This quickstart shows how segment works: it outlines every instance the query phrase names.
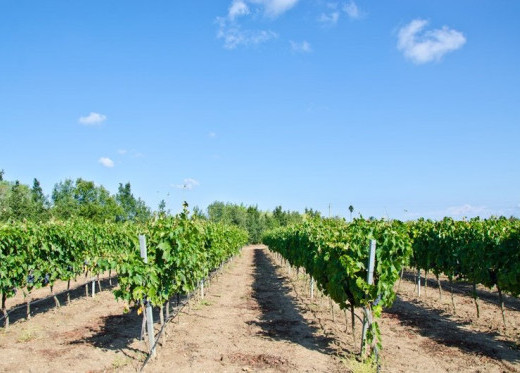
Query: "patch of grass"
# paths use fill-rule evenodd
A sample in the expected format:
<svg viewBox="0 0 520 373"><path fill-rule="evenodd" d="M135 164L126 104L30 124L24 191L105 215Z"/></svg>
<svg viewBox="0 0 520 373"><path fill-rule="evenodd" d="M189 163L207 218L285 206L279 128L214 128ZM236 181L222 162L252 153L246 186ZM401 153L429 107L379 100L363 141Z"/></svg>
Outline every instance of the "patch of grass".
<svg viewBox="0 0 520 373"><path fill-rule="evenodd" d="M201 299L197 304L192 307L195 310L199 310L203 307L206 306L210 306L212 304L209 300L205 299Z"/></svg>
<svg viewBox="0 0 520 373"><path fill-rule="evenodd" d="M350 358L346 361L346 365L351 369L353 373L372 373L377 372L377 365L370 359L368 359L364 361L360 361L353 357L351 358Z"/></svg>
<svg viewBox="0 0 520 373"><path fill-rule="evenodd" d="M129 364L129 359L124 357L116 357L111 364L113 369L118 369L123 367Z"/></svg>
<svg viewBox="0 0 520 373"><path fill-rule="evenodd" d="M18 336L17 341L21 343L25 343L35 339L38 337L38 334L36 330L27 328L21 331L21 332Z"/></svg>

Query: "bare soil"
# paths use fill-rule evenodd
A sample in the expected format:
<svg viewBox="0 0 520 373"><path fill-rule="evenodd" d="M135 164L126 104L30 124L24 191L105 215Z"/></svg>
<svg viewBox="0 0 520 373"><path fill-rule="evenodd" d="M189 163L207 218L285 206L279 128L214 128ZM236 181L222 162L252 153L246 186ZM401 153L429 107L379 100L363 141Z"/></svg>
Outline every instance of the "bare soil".
<svg viewBox="0 0 520 373"><path fill-rule="evenodd" d="M188 372L237 372L262 370L268 372L334 372L345 371L345 368L335 356L334 340L325 336L319 327L302 316L302 305L298 300L288 280L273 263L265 247L245 247L241 257L237 258L227 274L212 284L207 296L196 304L188 314L182 314L177 321L169 325L166 347L159 352L159 357L145 367L147 372L165 371Z"/></svg>
<svg viewBox="0 0 520 373"><path fill-rule="evenodd" d="M475 304L471 294L472 286L466 283L453 283L455 312L451 300L450 285L446 279L442 279L443 295L439 301L439 293L436 280L430 276L426 290L423 276L421 297L417 296L413 273L407 273L400 284L397 297L392 307L384 311L380 321L383 343L380 363L382 372L520 372L520 299L512 297L505 297L507 329L504 327L496 292L481 287L477 289L481 318L477 318ZM305 308L310 310L328 336L334 339L351 367L356 370L355 360L351 356L359 358L361 335L361 321L356 317L356 330L353 337L350 314L345 314L336 304L331 305L329 299L318 294L315 299L310 300L308 283L305 275L296 276L296 270L286 270L291 272L291 281ZM357 317L362 318L360 310L356 310Z"/></svg>
<svg viewBox="0 0 520 373"><path fill-rule="evenodd" d="M477 317L475 302L472 296L472 285L464 282L454 283L452 288L446 278L441 279L442 296L441 300L437 281L430 275L426 286L423 278L420 298L417 294L414 276L409 273L402 281L397 298L392 307L384 313L382 326L385 345L384 356L388 371L410 371L406 358L411 359L417 371L431 370L441 371L478 372L487 372L520 371L520 299L505 296L506 327L503 323L497 292L483 287L476 288L481 317ZM451 292L454 296L455 310L452 303ZM406 359L398 359L402 355Z"/></svg>
<svg viewBox="0 0 520 373"><path fill-rule="evenodd" d="M370 367L357 361L360 345L361 323L356 318L356 331L353 337L350 317L318 292L311 300L307 276L285 266L262 246L249 246L208 285L204 299L195 296L166 327L166 335L158 348L157 355L143 369L149 372L233 372L254 371L277 372L319 372L370 371ZM413 275L403 278L396 301L391 309L385 311L381 321L384 347L381 356L381 371L386 372L489 372L520 371L519 331L520 319L520 300L510 297L506 299L507 328L504 327L494 291L478 288L481 315L478 319L468 284L456 284L454 288L455 312L449 292L445 291L441 301L433 278L419 299L414 291ZM72 292L70 304L66 306L66 294L58 295L63 307L56 308L52 298L43 300L33 306L31 320L27 320L22 294L9 302L9 307L19 304L20 308L11 313L11 327L0 331L0 372L95 372L136 371L142 367L147 351L146 343L140 339L142 317L133 312L124 313L125 305L115 300L107 280L102 281L103 290L94 297L86 297L82 278ZM49 296L49 289L43 289L33 294L33 298ZM57 283L55 292L62 290L66 285Z"/></svg>

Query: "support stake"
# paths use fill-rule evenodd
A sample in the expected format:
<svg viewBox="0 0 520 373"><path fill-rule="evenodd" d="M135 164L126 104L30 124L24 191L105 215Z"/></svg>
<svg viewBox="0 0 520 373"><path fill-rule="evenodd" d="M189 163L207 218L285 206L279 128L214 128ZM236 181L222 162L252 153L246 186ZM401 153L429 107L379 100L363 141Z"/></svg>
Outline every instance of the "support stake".
<svg viewBox="0 0 520 373"><path fill-rule="evenodd" d="M375 264L376 242L375 240L370 240L370 250L368 267L367 282L369 285L373 285L373 275ZM367 333L369 325L372 321L371 312L368 307L364 307L364 318L362 332L361 351L361 355L364 355Z"/></svg>
<svg viewBox="0 0 520 373"><path fill-rule="evenodd" d="M149 343L150 354L153 356L155 355L155 350L153 349L155 344L155 339L154 332L152 307L149 301L146 304L146 312L147 328ZM143 259L144 263L148 263L146 243L146 237L143 235L139 235L140 253Z"/></svg>

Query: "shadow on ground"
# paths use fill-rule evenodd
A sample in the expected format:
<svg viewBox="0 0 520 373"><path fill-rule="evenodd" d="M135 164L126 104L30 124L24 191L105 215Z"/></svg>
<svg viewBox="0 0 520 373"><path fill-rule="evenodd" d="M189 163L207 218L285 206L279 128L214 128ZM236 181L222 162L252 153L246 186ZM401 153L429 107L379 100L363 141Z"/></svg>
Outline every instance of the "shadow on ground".
<svg viewBox="0 0 520 373"><path fill-rule="evenodd" d="M145 357L147 352L147 348L144 341L138 349L130 347L133 342L140 337L141 327L141 318L135 311L127 314L106 316L101 319L99 324L87 326L83 329L78 331L78 335L67 343L71 345L80 345L87 344L101 349L121 351L125 355L130 358L135 359L136 357L128 353L131 352L137 354L137 359Z"/></svg>
<svg viewBox="0 0 520 373"><path fill-rule="evenodd" d="M440 281L443 294L447 292L452 292L456 294L464 295L472 298L473 285L471 283L463 281L454 281L450 284L448 280L442 280ZM498 292L490 289L477 289L476 293L479 299L492 304L496 305L500 307ZM515 297L509 296L507 294L503 294L504 302L505 307L516 311L520 311L520 299ZM434 289L438 292L439 287L436 279L431 273L427 280L427 287L430 289ZM411 271L405 271L403 274L403 280L414 282L417 282L417 274ZM426 285L423 270L422 275L422 286Z"/></svg>
<svg viewBox="0 0 520 373"><path fill-rule="evenodd" d="M30 306L30 313L31 317L40 314L56 310L56 304L54 299L50 293L48 297L42 298L37 298L31 299ZM64 291L56 295L61 305L66 307L67 303L67 293L69 294L71 302L76 299L84 298L86 293L84 285L80 285L72 288L68 291ZM11 325L18 321L27 319L27 303L24 303L16 306L13 310L9 311L9 321ZM115 278L109 279L107 278L100 281L102 290L113 290L117 285L117 279ZM91 283L89 280L88 285L88 291L91 295ZM0 323L0 326L4 326L6 320L2 319ZM96 281L96 291L99 292L99 286Z"/></svg>
<svg viewBox="0 0 520 373"><path fill-rule="evenodd" d="M503 360L512 363L520 363L520 352L515 344L498 339L499 334L494 332L486 332L472 331L464 328L466 323L454 321L448 313L438 309L428 308L416 301L403 301L398 295L395 301L391 308L385 311L387 316L397 318L402 325L411 327L415 333L416 332L423 336L428 338L437 343L445 346L454 347L469 353L485 356L494 360Z"/></svg>
<svg viewBox="0 0 520 373"><path fill-rule="evenodd" d="M140 360L146 357L149 348L147 344L147 340L145 336L141 340L141 335L143 323L143 314L139 315L135 309L129 312L119 315L111 315L102 317L98 323L87 326L76 331L76 335L71 335L68 344L75 345L87 344L105 350L116 350L121 352L130 358ZM188 302L188 296L182 294L181 296L170 299L170 311L173 317ZM159 308L155 307L153 310L153 316L156 338L160 325L158 324L159 316ZM136 348L130 346L136 341L140 341ZM132 352L135 354L128 354Z"/></svg>
<svg viewBox="0 0 520 373"><path fill-rule="evenodd" d="M319 329L308 324L301 314L303 312L300 308L295 298L289 294L292 289L283 277L279 277L276 272L276 268L268 257L263 249L257 248L254 252L254 279L252 296L258 304L261 312L261 317L259 321L249 322L260 327L264 336L277 340L283 340L295 343L303 346L311 350L316 350L328 354L332 354L336 351L330 347L333 341L332 339L325 336L319 335Z"/></svg>

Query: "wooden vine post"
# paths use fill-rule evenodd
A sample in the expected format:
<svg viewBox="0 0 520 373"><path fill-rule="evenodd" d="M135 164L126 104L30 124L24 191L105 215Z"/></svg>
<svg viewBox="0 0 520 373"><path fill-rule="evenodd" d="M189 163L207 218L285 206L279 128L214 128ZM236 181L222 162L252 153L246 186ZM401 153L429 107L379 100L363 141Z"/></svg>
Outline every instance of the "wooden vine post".
<svg viewBox="0 0 520 373"><path fill-rule="evenodd" d="M147 302L145 311L143 316L146 317L146 323L148 338L149 343L150 355L154 356L155 354L154 346L155 346L154 328L153 323L153 317L152 308L150 302ZM144 263L148 264L146 241L146 237L143 235L139 235L140 253L143 259Z"/></svg>
<svg viewBox="0 0 520 373"><path fill-rule="evenodd" d="M1 305L2 311L3 317L4 315L5 322L4 326L6 330L9 328L9 316L6 305L7 295L4 291L2 294L2 300Z"/></svg>
<svg viewBox="0 0 520 373"><path fill-rule="evenodd" d="M417 292L419 299L421 296L421 270L419 266L417 269Z"/></svg>

